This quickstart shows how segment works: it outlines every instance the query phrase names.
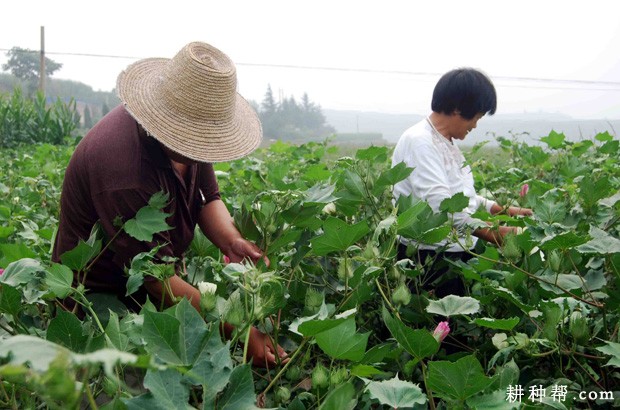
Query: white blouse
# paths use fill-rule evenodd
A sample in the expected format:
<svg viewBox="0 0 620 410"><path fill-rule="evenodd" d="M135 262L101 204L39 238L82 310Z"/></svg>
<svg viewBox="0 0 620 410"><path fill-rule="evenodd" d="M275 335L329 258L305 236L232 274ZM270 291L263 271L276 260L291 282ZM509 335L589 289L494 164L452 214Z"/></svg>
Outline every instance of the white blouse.
<svg viewBox="0 0 620 410"><path fill-rule="evenodd" d="M400 138L393 153L392 167L401 162L414 169L408 178L397 183L392 190L395 199L402 195L407 196L413 194L414 198L426 201L435 212L439 212L439 206L443 200L461 192L469 198L469 205L461 212L453 213L453 219L454 225L459 233L459 242L465 246L465 227L482 222L470 216L481 207L485 207L489 212L495 202L476 194L471 168L465 164L465 158L457 146L434 130L430 123L425 119L406 130ZM459 243L445 240L435 244L418 244L401 236L400 240L402 244L414 243L421 249L428 249L435 250L446 246L445 252L464 251ZM477 240L477 237L472 237L470 243L473 248Z"/></svg>

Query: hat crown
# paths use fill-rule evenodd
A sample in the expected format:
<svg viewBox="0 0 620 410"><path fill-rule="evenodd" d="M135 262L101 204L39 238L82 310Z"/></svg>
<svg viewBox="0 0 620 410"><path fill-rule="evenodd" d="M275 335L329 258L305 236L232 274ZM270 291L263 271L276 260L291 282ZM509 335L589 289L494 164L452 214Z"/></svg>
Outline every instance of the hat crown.
<svg viewBox="0 0 620 410"><path fill-rule="evenodd" d="M235 111L236 91L237 83L235 66L229 57L216 48L204 43L194 42L188 44L171 59L159 79L159 83L154 89L156 96L170 108L174 110L181 116L190 120L220 122L232 121Z"/></svg>

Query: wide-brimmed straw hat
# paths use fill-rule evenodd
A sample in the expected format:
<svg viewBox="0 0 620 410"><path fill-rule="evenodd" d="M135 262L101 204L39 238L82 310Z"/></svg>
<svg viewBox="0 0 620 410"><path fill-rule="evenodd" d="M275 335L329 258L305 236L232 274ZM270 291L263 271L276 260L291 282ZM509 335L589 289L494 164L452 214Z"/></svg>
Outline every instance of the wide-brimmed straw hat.
<svg viewBox="0 0 620 410"><path fill-rule="evenodd" d="M157 58L143 59L127 67L117 78L117 94L128 111L146 131L165 146L183 156L199 162L218 162L234 160L246 156L258 147L262 138L262 129L257 114L247 101L237 93L236 69L229 57L213 46L200 42L188 43L173 59Z"/></svg>

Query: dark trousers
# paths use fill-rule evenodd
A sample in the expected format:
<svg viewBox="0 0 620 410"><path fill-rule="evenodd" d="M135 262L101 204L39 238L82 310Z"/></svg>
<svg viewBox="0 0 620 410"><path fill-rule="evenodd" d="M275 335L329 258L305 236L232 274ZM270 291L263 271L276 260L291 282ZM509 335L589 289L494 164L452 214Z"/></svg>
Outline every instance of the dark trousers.
<svg viewBox="0 0 620 410"><path fill-rule="evenodd" d="M409 259L415 263L419 263L424 266L424 271L422 288L433 293L439 298L452 294L459 296L465 296L465 287L459 272L452 272L454 267L448 263L445 259L449 259L455 261L460 260L465 262L473 257L465 252L438 252L431 250L418 250L407 256L407 247L399 242L397 253L397 260Z"/></svg>

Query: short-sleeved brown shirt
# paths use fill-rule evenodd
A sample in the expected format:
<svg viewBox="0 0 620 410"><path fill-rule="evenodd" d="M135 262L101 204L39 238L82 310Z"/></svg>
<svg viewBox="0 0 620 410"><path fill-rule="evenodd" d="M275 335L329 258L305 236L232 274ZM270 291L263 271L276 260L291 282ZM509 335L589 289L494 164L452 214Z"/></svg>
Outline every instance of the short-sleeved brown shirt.
<svg viewBox="0 0 620 410"><path fill-rule="evenodd" d="M115 293L121 297L125 295L127 277L123 270L137 253L149 251L157 244L163 245L157 255L158 259L167 256L181 258L192 241L200 210L205 203L221 198L212 165L201 163L189 166L185 180L176 172L160 144L146 133L122 105L115 108L93 127L79 143L71 158L65 174L61 197L60 223L53 250L52 259L59 263L62 254L74 248L80 240L87 240L95 223L100 222L107 239L112 238L118 230L113 221L118 217L125 221L134 217L138 210L146 205L153 194L162 191L168 194L169 203L164 210L172 215L165 220L173 229L155 234L153 243L141 242L122 232L95 264L87 276L86 287L94 291Z"/></svg>

